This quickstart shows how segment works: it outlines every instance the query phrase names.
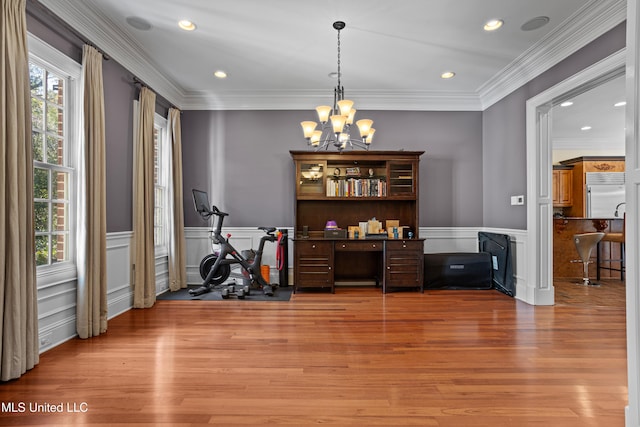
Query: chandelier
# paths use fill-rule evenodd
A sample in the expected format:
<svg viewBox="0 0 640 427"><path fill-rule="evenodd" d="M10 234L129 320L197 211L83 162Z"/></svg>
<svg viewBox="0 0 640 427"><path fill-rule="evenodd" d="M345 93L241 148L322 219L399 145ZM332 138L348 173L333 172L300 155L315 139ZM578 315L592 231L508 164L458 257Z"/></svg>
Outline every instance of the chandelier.
<svg viewBox="0 0 640 427"><path fill-rule="evenodd" d="M354 148L369 149L375 130L372 126L373 121L369 119L361 119L356 122L360 137L359 139L351 135L351 127L354 122L356 110L353 106L354 102L350 100L344 99L344 88L341 84L340 37L340 31L346 27L345 22L337 21L333 23L333 28L337 30L337 85L334 89L334 99L333 106L324 105L316 107L316 110L321 129L317 129L318 123L311 121L305 121L301 122L303 133L308 145L318 151L323 149L328 150L330 146L340 151L347 148Z"/></svg>

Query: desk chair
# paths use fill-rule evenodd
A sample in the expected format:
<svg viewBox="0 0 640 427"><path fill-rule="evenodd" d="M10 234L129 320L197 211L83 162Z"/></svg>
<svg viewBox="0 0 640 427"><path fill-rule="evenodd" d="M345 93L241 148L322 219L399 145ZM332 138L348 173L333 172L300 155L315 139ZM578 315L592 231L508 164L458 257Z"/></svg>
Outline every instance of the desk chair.
<svg viewBox="0 0 640 427"><path fill-rule="evenodd" d="M580 260L576 260L571 262L582 262L583 266L583 280L581 284L588 286L599 286L597 283L593 282L589 279L588 264L592 262L590 260L592 251L602 239L606 233L600 232L576 234L573 237L574 241Z"/></svg>
<svg viewBox="0 0 640 427"><path fill-rule="evenodd" d="M626 220L626 212L623 218L623 228L622 232L607 233L597 245L597 280L600 280L601 274L601 269L620 272L620 280L624 282L625 266L625 242ZM600 249L601 243L605 243L609 242L609 258L605 259L601 258L601 253ZM620 250L620 258L612 258L611 251L612 253L612 244L619 244ZM611 262L620 262L620 268L611 267ZM605 266L601 263L608 263L608 266Z"/></svg>

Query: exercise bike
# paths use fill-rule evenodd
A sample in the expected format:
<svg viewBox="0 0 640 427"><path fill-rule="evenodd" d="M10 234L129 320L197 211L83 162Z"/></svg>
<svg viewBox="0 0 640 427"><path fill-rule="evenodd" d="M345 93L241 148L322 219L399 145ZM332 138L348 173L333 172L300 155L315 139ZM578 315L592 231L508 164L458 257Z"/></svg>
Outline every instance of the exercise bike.
<svg viewBox="0 0 640 427"><path fill-rule="evenodd" d="M221 211L215 206L209 207L208 196L206 192L193 189L192 192L196 210L204 219L212 221L211 241L212 245L219 245L219 250L204 257L200 264L200 273L204 280L203 285L195 289L189 290L190 295L197 296L211 291L215 286L223 284L228 279L232 272L232 267L240 267L245 277L248 276L250 283L255 283L268 296L273 296L275 287L266 282L261 274L260 267L264 246L267 241L274 242L279 238L275 235L276 227L257 227L267 233L261 238L258 250L252 260L247 258L233 247L229 241L229 233L226 238L222 235L222 227L224 218L230 214ZM222 290L222 297L226 299L232 294L242 299L250 293L250 285L239 288L234 284L228 286ZM217 217L217 222L213 228L213 216Z"/></svg>

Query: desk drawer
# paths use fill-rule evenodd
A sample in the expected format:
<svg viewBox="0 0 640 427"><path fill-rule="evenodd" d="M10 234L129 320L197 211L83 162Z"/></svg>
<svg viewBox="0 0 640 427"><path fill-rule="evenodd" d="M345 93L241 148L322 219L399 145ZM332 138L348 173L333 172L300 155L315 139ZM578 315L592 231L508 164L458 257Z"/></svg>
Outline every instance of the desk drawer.
<svg viewBox="0 0 640 427"><path fill-rule="evenodd" d="M295 241L295 251L297 255L303 256L307 255L316 256L321 255L328 256L332 251L332 242L326 241Z"/></svg>
<svg viewBox="0 0 640 427"><path fill-rule="evenodd" d="M420 251L421 254L424 248L424 244L423 240L411 240L401 239L395 240L386 240L385 243L387 251L392 250L392 251L399 250L411 250Z"/></svg>
<svg viewBox="0 0 640 427"><path fill-rule="evenodd" d="M294 280L295 286L294 290L307 287L329 288L333 291L334 280L333 269L333 249L332 242L324 241L296 241L294 244L295 259L294 274Z"/></svg>
<svg viewBox="0 0 640 427"><path fill-rule="evenodd" d="M335 251L365 251L369 252L374 251L383 251L384 247L384 241L353 240L354 241L335 241Z"/></svg>

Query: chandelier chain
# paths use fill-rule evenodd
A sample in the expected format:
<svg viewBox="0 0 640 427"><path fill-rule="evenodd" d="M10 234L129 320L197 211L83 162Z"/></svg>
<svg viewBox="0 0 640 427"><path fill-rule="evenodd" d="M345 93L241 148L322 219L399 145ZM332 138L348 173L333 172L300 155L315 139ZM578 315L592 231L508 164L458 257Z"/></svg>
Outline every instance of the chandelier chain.
<svg viewBox="0 0 640 427"><path fill-rule="evenodd" d="M340 30L338 30L337 33L337 58L338 84L338 88L342 87L341 86L341 47L340 34Z"/></svg>

